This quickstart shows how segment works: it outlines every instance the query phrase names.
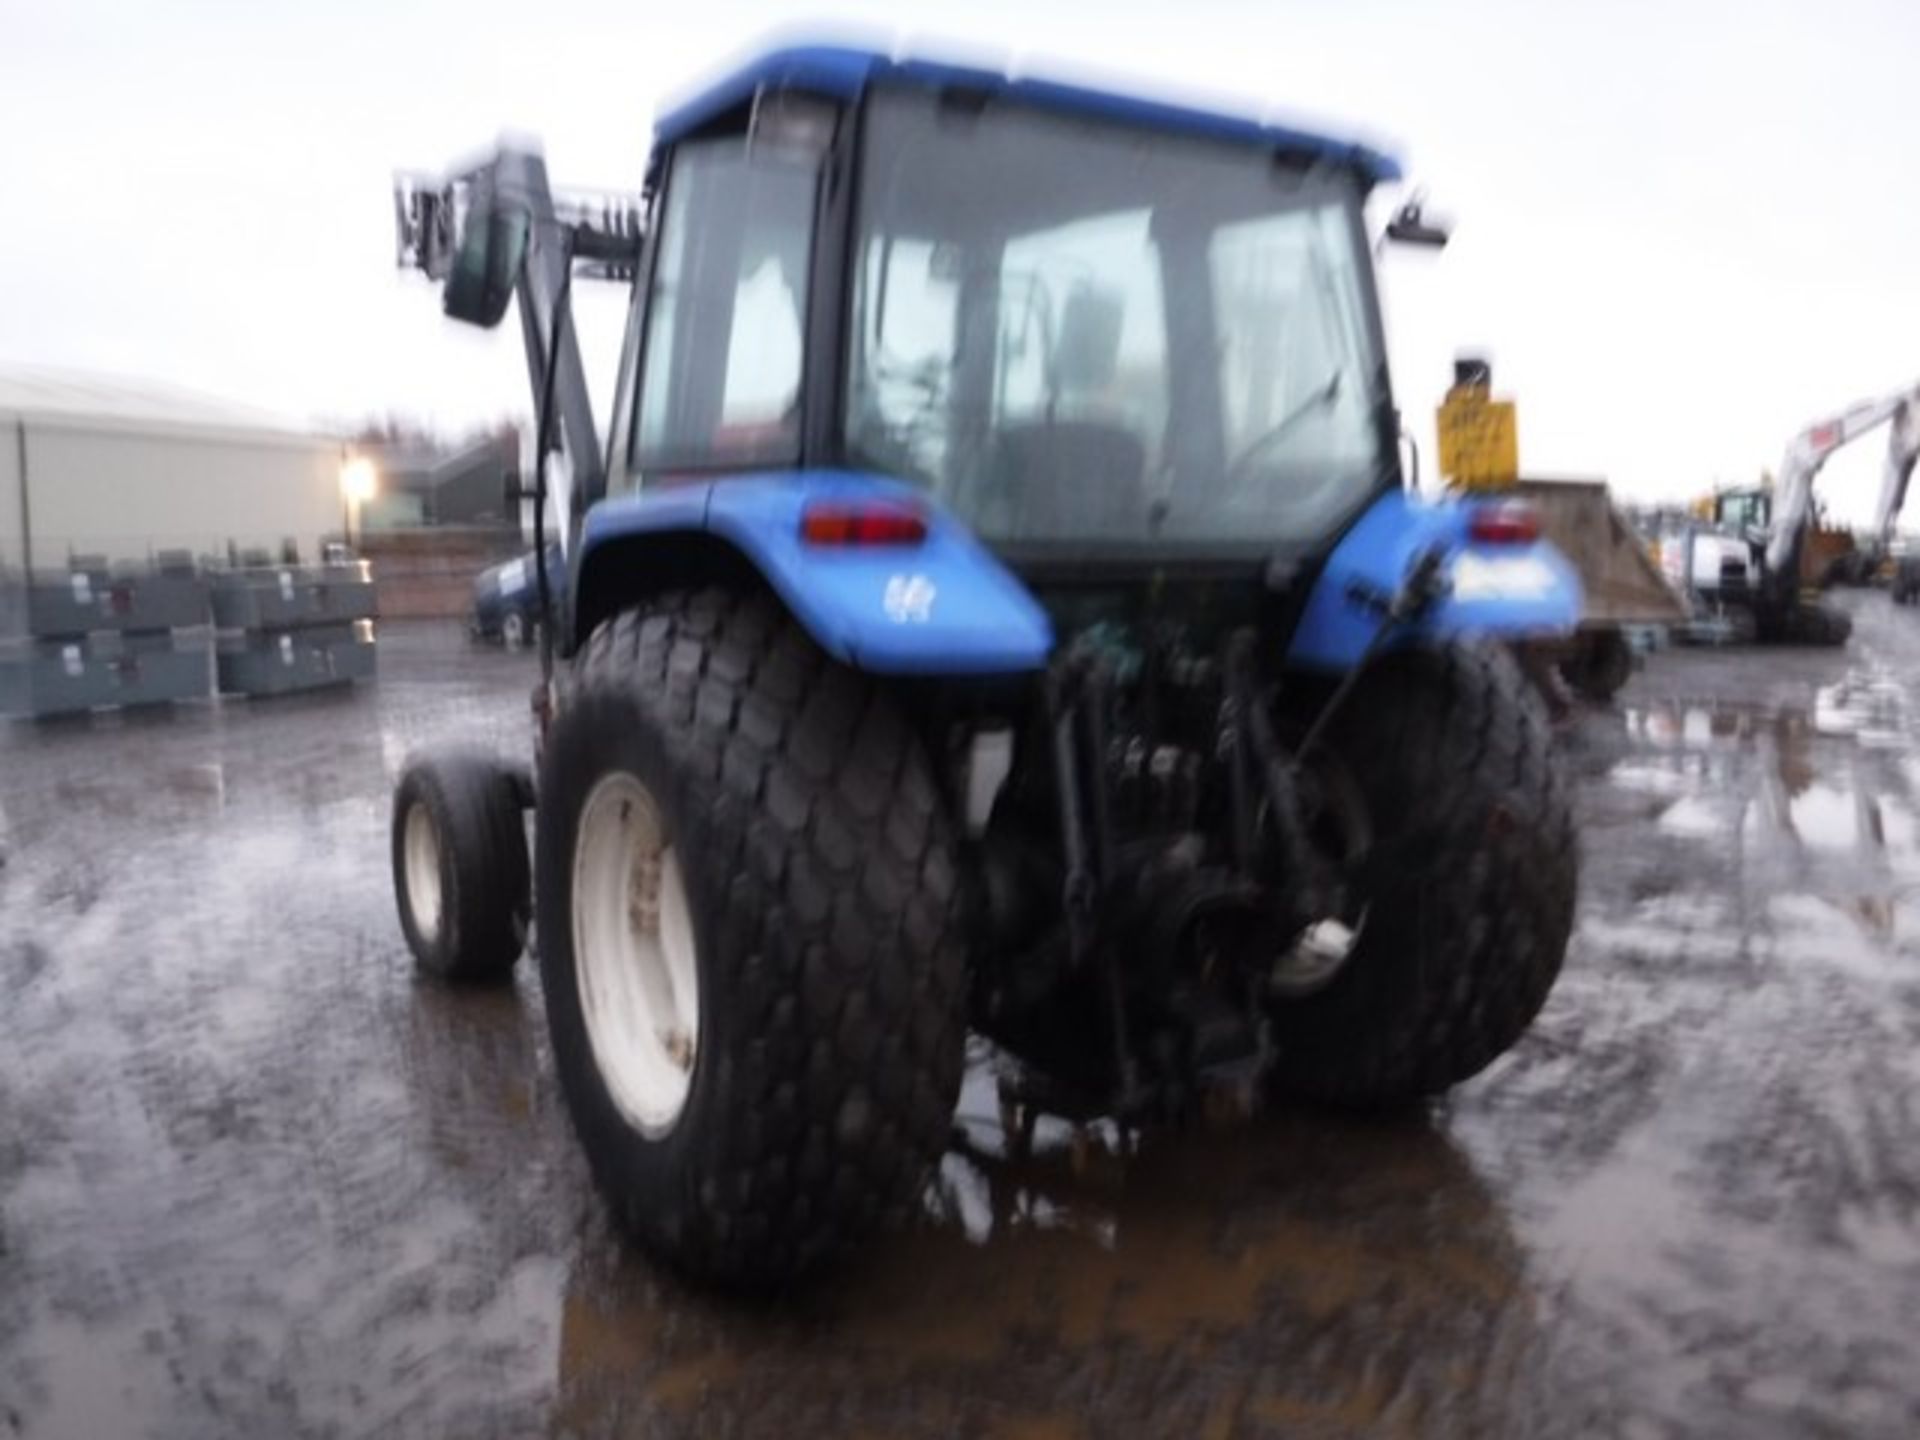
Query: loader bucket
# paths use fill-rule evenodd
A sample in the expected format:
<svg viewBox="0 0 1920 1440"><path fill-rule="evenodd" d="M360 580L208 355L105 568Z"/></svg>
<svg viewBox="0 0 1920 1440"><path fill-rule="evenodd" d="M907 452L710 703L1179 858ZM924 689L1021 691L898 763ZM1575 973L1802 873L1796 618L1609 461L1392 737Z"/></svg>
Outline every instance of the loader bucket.
<svg viewBox="0 0 1920 1440"><path fill-rule="evenodd" d="M1690 617L1687 607L1657 568L1645 545L1613 506L1606 483L1596 480L1519 479L1512 488L1512 495L1531 504L1540 516L1542 533L1576 569L1585 595L1581 627L1682 623Z"/></svg>

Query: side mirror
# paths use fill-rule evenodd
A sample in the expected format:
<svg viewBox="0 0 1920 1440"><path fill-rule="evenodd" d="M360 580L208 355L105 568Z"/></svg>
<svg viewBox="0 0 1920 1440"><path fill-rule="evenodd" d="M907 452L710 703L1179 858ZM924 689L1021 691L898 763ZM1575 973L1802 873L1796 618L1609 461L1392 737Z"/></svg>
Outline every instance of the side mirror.
<svg viewBox="0 0 1920 1440"><path fill-rule="evenodd" d="M446 181L405 174L395 176L396 260L400 267L417 269L445 285L443 308L449 317L490 328L499 323L512 296L527 249L530 221L524 208L501 206L496 195L491 165Z"/></svg>
<svg viewBox="0 0 1920 1440"><path fill-rule="evenodd" d="M443 309L449 317L490 329L505 315L525 259L530 229L529 216L524 209L499 205L489 172L483 171L452 188L454 249L445 283Z"/></svg>
<svg viewBox="0 0 1920 1440"><path fill-rule="evenodd" d="M1384 238L1398 244L1405 244L1434 249L1444 248L1450 240L1450 227L1445 221L1426 217L1423 210L1424 197L1416 196L1396 211L1386 227Z"/></svg>
<svg viewBox="0 0 1920 1440"><path fill-rule="evenodd" d="M1065 299L1059 331L1050 359L1051 383L1056 390L1097 390L1109 384L1117 370L1124 317L1124 301L1115 291L1084 282L1075 286Z"/></svg>

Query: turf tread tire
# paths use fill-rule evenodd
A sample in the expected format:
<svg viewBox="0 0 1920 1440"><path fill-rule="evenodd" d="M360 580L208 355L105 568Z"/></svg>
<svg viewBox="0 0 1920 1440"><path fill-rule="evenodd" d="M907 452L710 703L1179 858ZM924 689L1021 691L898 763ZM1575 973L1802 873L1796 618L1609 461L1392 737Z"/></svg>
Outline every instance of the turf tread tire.
<svg viewBox="0 0 1920 1440"><path fill-rule="evenodd" d="M1278 1085L1284 1092L1345 1105L1392 1105L1435 1094L1479 1072L1516 1042L1542 1006L1560 970L1572 925L1577 883L1576 839L1569 792L1542 704L1505 650L1490 646L1458 645L1390 654L1362 683L1330 744L1365 797L1375 833L1365 881L1371 904L1352 957L1325 991L1274 1006Z"/></svg>
<svg viewBox="0 0 1920 1440"><path fill-rule="evenodd" d="M601 623L581 650L543 758L536 869L540 913L550 918L539 948L560 1081L597 1183L623 1226L668 1265L700 1283L753 1292L781 1288L820 1268L869 1232L908 1213L948 1138L963 1066L967 986L952 833L919 743L883 684L832 662L768 594L705 590L660 597ZM702 1031L687 1105L669 1133L652 1140L625 1124L600 1081L581 1013L572 957L570 881L577 817L589 787L612 765L633 770L665 811L680 849L698 950Z"/></svg>

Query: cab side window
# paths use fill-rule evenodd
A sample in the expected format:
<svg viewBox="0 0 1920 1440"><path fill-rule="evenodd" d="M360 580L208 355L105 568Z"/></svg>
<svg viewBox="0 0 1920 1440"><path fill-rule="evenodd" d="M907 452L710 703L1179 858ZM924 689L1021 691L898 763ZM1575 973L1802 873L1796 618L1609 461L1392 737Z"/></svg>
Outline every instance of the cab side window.
<svg viewBox="0 0 1920 1440"><path fill-rule="evenodd" d="M751 154L744 139L733 137L684 143L673 157L649 302L635 437L635 459L642 471L789 464L798 458L802 364L815 197L815 166L769 153Z"/></svg>

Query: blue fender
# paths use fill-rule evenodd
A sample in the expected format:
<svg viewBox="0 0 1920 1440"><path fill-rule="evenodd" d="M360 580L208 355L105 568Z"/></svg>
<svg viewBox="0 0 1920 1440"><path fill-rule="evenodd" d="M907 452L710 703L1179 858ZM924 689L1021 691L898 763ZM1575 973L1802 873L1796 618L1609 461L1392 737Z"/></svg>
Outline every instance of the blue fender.
<svg viewBox="0 0 1920 1440"><path fill-rule="evenodd" d="M1044 667L1053 647L1052 623L1024 586L961 525L916 488L862 473L815 470L776 476L741 476L694 484L680 484L601 501L584 518L576 573L586 574L601 546L627 538L704 532L725 540L748 559L822 649L845 664L878 674L983 675L1029 672ZM801 514L813 502L856 504L864 500L909 504L926 517L927 533L921 542L904 546L826 547L806 544L801 537Z"/></svg>
<svg viewBox="0 0 1920 1440"><path fill-rule="evenodd" d="M1584 597L1576 574L1564 557L1548 542L1488 543L1473 539L1469 530L1475 501L1428 502L1402 491L1389 491L1371 505L1335 546L1309 598L1289 647L1289 664L1340 672L1357 665L1385 621L1382 604L1396 594L1416 559L1438 546L1447 557L1442 571L1448 592L1390 643L1400 645L1454 637L1539 638L1570 634L1579 621Z"/></svg>

